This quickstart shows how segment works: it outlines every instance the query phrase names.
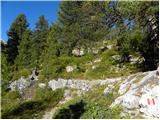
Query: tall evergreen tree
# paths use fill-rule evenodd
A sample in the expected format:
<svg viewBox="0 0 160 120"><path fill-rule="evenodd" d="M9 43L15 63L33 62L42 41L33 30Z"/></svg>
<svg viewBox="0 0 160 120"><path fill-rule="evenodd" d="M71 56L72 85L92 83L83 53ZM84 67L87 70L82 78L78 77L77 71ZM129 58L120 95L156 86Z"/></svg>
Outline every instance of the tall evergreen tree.
<svg viewBox="0 0 160 120"><path fill-rule="evenodd" d="M27 19L26 21L26 16L24 14L20 14L20 16L19 14L13 23L12 23L10 28L7 34L8 35L8 39L7 44L8 44L8 48L7 53L8 51L8 55L7 59L9 63L13 64L15 59L18 54L18 46L22 38L22 34L24 33L28 26Z"/></svg>
<svg viewBox="0 0 160 120"><path fill-rule="evenodd" d="M33 33L31 38L32 40L31 54L32 52L31 59L31 63L34 65L38 65L39 61L45 47L46 43L47 36L48 34L49 26L48 22L45 18L44 16L40 16L38 21L36 23L35 31Z"/></svg>
<svg viewBox="0 0 160 120"><path fill-rule="evenodd" d="M128 56L129 54L129 49L130 51L133 47L137 52L140 52L141 56L144 57L145 61L144 62L144 67L146 70L148 69L152 70L157 68L158 67L159 55L159 49L158 42L159 34L158 36L159 28L159 20L158 18L159 16L158 1L149 1L147 2L141 1L137 2L117 2L117 5L115 6L116 12L117 10L119 14L124 20L124 21L120 23L120 25L116 28L121 28L118 40L118 45L123 55ZM129 28L131 20L134 24L132 27L132 29ZM126 22L127 19L130 22Z"/></svg>
<svg viewBox="0 0 160 120"><path fill-rule="evenodd" d="M53 24L51 28L47 37L46 46L44 50L41 58L42 64L43 66L42 67L45 77L48 78L50 77L50 74L52 74L54 65L53 64L53 60L57 59L57 57L59 57L61 53L60 52L61 47L59 41L58 42L59 38L60 34L61 34L61 30L57 24Z"/></svg>
<svg viewBox="0 0 160 120"><path fill-rule="evenodd" d="M31 32L29 29L27 30L23 33L22 39L19 46L18 47L18 52L19 54L16 59L15 62L16 65L21 68L26 67L28 67L30 63L31 57L31 50L30 52L31 48Z"/></svg>
<svg viewBox="0 0 160 120"><path fill-rule="evenodd" d="M104 4L103 2L94 2L88 1L90 2L75 1L73 2L69 1L65 1L61 3L59 15L59 20L62 31L61 38L62 43L66 43L62 45L65 50L64 51L69 55L71 54L71 50L75 47L79 47L78 48L82 47L86 47L93 46L90 44L94 43L93 44L99 40L105 39L104 38L107 30L105 25L103 23L103 13L100 14L102 6L101 4L105 5Z"/></svg>

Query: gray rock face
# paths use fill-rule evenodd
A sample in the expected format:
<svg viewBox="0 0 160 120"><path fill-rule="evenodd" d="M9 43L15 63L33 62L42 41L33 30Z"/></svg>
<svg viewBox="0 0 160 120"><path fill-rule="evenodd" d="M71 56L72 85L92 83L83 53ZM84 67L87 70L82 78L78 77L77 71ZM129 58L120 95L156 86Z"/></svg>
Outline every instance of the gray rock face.
<svg viewBox="0 0 160 120"><path fill-rule="evenodd" d="M16 81L13 81L9 86L9 88L13 91L18 90L21 94L23 91L23 90L31 85L31 81L27 78L26 79L23 77L22 77Z"/></svg>
<svg viewBox="0 0 160 120"><path fill-rule="evenodd" d="M66 82L68 81L61 79L57 81L56 80L52 80L48 82L48 86L53 90L55 90L59 88L62 88L66 86Z"/></svg>
<svg viewBox="0 0 160 120"><path fill-rule="evenodd" d="M131 93L127 93L129 94L125 94L124 98L123 96L122 106L125 108L130 109L134 109L139 107L139 103L140 97L136 96Z"/></svg>
<svg viewBox="0 0 160 120"><path fill-rule="evenodd" d="M158 95L159 87L158 85L159 79L157 75L157 71L155 70L156 71L151 71L134 75L129 76L129 77L121 82L118 93L121 95L117 98L115 100L111 105L110 107L114 107L116 105L120 105L127 113L131 113L131 114L134 119L134 115L138 114L145 118L159 118L158 106ZM148 98L150 102L150 106L148 103ZM141 79L140 75L144 75L143 76ZM155 103L155 105L152 104Z"/></svg>
<svg viewBox="0 0 160 120"><path fill-rule="evenodd" d="M34 69L32 72L32 73L29 77L25 78L22 76L21 78L10 83L9 87L11 90L12 91L18 90L21 94L22 94L25 88L29 87L34 84L34 81L38 80L38 73L37 69Z"/></svg>
<svg viewBox="0 0 160 120"><path fill-rule="evenodd" d="M117 78L113 79L99 80L88 81L90 80L79 80L69 79L67 80L63 79L59 79L56 81L57 80L52 80L48 82L48 86L53 90L57 90L56 89L65 87L72 88L84 91L88 91L95 85L99 85L97 84L102 85L107 85L111 83L115 83L121 79L122 78Z"/></svg>
<svg viewBox="0 0 160 120"><path fill-rule="evenodd" d="M100 80L93 80L89 81L89 80L69 79L64 79L60 78L57 80L52 80L48 82L48 86L53 90L55 90L59 88L64 88L64 87L76 89L78 97L79 96L83 94L87 91L91 90L94 86L99 85L107 86L106 87L102 93L107 94L113 91L115 87L117 88L118 85L118 93L119 95L113 102L110 106L111 107L118 105L122 107L124 111L123 111L122 115L125 115L125 113L130 113L132 118L137 115L146 118L156 118L158 119L160 117L159 112L159 102L158 98L159 88L158 83L159 85L159 79L158 72L156 69L155 71L151 71L140 73L133 74L129 76L122 77L110 79ZM17 90L23 93L23 90L31 85L33 81L29 78L25 78L21 77L20 79L11 83L9 87L13 90ZM66 98L70 98L71 94L71 90L66 90L64 94L65 99ZM38 84L40 88L45 88L47 84L41 83Z"/></svg>
<svg viewBox="0 0 160 120"><path fill-rule="evenodd" d="M159 103L158 99L158 95L159 87L158 86L154 86L156 87L152 87L154 88L147 91L149 92L146 92L142 95L139 102L140 107L141 105L140 112L144 113L144 117L149 118L160 118L159 110L159 106L158 102Z"/></svg>

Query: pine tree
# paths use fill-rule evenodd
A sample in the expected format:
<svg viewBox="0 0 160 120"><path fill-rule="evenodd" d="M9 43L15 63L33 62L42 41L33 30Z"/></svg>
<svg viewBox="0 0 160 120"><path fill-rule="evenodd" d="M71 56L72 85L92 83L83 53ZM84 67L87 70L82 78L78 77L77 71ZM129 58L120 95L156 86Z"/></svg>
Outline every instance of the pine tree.
<svg viewBox="0 0 160 120"><path fill-rule="evenodd" d="M3 88L3 87L8 85L8 83L12 76L11 66L8 64L7 57L7 51L6 53L7 44L5 44L2 40L1 43L1 78L2 82L1 80L2 84L2 90Z"/></svg>
<svg viewBox="0 0 160 120"><path fill-rule="evenodd" d="M45 48L42 55L41 60L43 65L42 67L44 74L46 78L49 78L53 71L53 67L55 67L51 64L53 64L53 60L60 56L61 53L60 52L61 47L59 41L58 42L59 38L60 34L61 34L61 30L57 24L53 24L51 28L47 37L46 47Z"/></svg>
<svg viewBox="0 0 160 120"><path fill-rule="evenodd" d="M69 1L65 1L61 3L59 15L59 20L58 18L62 31L60 42L61 41L66 44L62 44L64 50L63 50L66 54L70 55L72 50L76 47L79 48L84 47L86 48L90 46L91 48L93 43L94 46L94 43L105 38L107 30L106 26L103 23L103 18L104 14L101 12L103 7L105 6L103 2L94 2L88 1L90 2L75 1L73 2Z"/></svg>
<svg viewBox="0 0 160 120"><path fill-rule="evenodd" d="M15 63L19 68L28 67L30 65L31 55L31 32L29 29L27 30L23 33L22 39L19 46L18 47L18 51L19 55L17 57L15 61Z"/></svg>
<svg viewBox="0 0 160 120"><path fill-rule="evenodd" d="M46 20L44 16L40 16L38 21L36 23L35 31L33 33L31 37L32 41L31 54L31 64L36 65L40 64L39 63L39 61L45 47L47 37L48 33L49 27L48 21Z"/></svg>
<svg viewBox="0 0 160 120"><path fill-rule="evenodd" d="M157 68L158 67L159 55L158 36L159 21L158 17L159 13L158 6L158 2L156 1L150 1L146 2L140 1L138 2L117 2L116 6L114 11L118 12L120 16L124 19L123 22L116 22L119 24L116 29L120 29L119 33L118 44L120 50L125 59L126 58L127 58L130 50L135 50L140 53L143 58L144 56L145 61L144 62L144 66L145 70L152 70ZM131 21L134 23L132 27L132 29L130 29L130 25ZM128 21L126 24L126 20Z"/></svg>
<svg viewBox="0 0 160 120"><path fill-rule="evenodd" d="M7 34L8 36L8 40L7 42L8 46L8 50L7 48L8 55L7 59L9 63L13 64L15 59L16 59L16 57L18 54L18 46L22 38L22 34L24 33L28 26L27 19L26 21L26 16L23 14L19 14L21 15L18 15L14 22L12 24Z"/></svg>

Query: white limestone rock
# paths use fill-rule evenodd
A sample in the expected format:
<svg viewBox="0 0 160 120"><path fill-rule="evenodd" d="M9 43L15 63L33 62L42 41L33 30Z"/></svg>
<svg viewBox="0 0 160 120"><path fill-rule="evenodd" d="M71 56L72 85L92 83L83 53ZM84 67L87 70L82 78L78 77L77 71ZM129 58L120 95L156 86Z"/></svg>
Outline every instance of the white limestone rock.
<svg viewBox="0 0 160 120"><path fill-rule="evenodd" d="M39 83L38 86L43 89L46 88L46 84L44 83Z"/></svg>
<svg viewBox="0 0 160 120"><path fill-rule="evenodd" d="M122 106L128 109L134 109L139 107L139 99L141 98L132 94L126 94L124 97L123 101L122 102Z"/></svg>
<svg viewBox="0 0 160 120"><path fill-rule="evenodd" d="M48 82L48 86L53 90L57 90L56 89L65 87L65 84L61 81L52 80Z"/></svg>
<svg viewBox="0 0 160 120"><path fill-rule="evenodd" d="M130 82L125 82L121 84L118 92L120 95L124 94L129 88L131 86Z"/></svg>
<svg viewBox="0 0 160 120"><path fill-rule="evenodd" d="M159 90L159 86L156 86L152 89L151 89L146 93L142 95L139 101L140 108L140 112L144 114L144 117L149 118L160 118L159 109L159 102L158 98ZM150 104L148 102L149 100Z"/></svg>
<svg viewBox="0 0 160 120"><path fill-rule="evenodd" d="M13 81L9 86L9 88L12 90L10 91L14 91L17 90L21 93L23 90L31 85L31 81L27 78L22 77L16 81Z"/></svg>
<svg viewBox="0 0 160 120"><path fill-rule="evenodd" d="M94 63L102 62L100 61L103 59L100 58L96 58L94 61Z"/></svg>
<svg viewBox="0 0 160 120"><path fill-rule="evenodd" d="M73 71L78 68L77 67L76 65L73 66L67 66L66 68L66 72L68 72L68 73Z"/></svg>

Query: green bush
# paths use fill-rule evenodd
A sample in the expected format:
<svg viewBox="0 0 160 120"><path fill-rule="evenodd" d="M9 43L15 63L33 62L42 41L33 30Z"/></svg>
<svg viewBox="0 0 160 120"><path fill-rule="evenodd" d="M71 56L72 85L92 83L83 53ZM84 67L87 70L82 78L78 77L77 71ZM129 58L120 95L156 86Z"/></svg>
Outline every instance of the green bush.
<svg viewBox="0 0 160 120"><path fill-rule="evenodd" d="M42 101L45 106L49 107L54 106L62 99L64 91L63 89L58 89L55 91L50 90L52 89L44 89L46 90L42 89L37 89L36 92L35 97L34 95L33 99L38 101Z"/></svg>
<svg viewBox="0 0 160 120"><path fill-rule="evenodd" d="M11 79L16 80L23 76L26 77L27 77L31 74L31 70L29 69L24 69L26 68L22 69L18 71L14 71L13 76L13 78Z"/></svg>

